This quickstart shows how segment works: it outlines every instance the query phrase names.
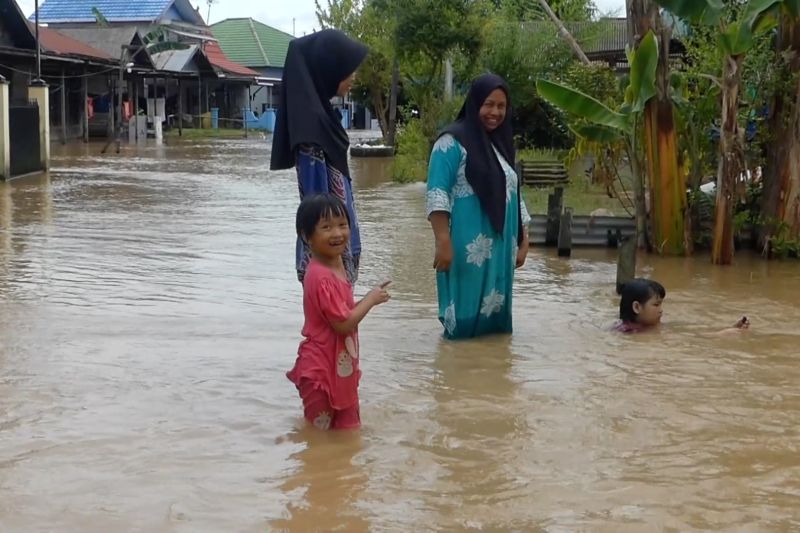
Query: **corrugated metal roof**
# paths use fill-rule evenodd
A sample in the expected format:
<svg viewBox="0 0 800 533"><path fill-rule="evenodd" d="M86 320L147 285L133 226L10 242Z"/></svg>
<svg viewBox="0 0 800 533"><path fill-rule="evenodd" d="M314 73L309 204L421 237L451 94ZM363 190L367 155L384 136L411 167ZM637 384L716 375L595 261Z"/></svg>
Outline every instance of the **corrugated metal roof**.
<svg viewBox="0 0 800 533"><path fill-rule="evenodd" d="M580 44L586 54L622 51L626 48L628 36L626 19L602 19L598 21L582 22L564 22L564 26ZM552 34L554 38L559 38L556 26L549 20L538 20L523 23L523 27L538 34Z"/></svg>
<svg viewBox="0 0 800 533"><path fill-rule="evenodd" d="M259 73L230 60L216 42L206 42L203 46L203 50L209 61L215 68L220 69L226 72L240 77L253 78L259 76Z"/></svg>
<svg viewBox="0 0 800 533"><path fill-rule="evenodd" d="M161 71L180 72L187 72L198 73L197 65L191 65L192 61L199 48L198 45L190 45L188 48L184 49L166 51L152 55L153 62L157 70Z"/></svg>
<svg viewBox="0 0 800 533"><path fill-rule="evenodd" d="M94 48L87 44L72 38L57 31L49 28L40 27L40 42L42 47L47 53L61 55L77 56L106 61L115 61L112 56L101 50Z"/></svg>
<svg viewBox="0 0 800 533"><path fill-rule="evenodd" d="M139 0L135 1L125 0L45 0L39 7L39 18L41 22L49 23L62 22L95 22L95 17L91 8L97 8L108 21L155 21L168 8L173 0Z"/></svg>
<svg viewBox="0 0 800 533"><path fill-rule="evenodd" d="M40 21L46 23L60 23L95 22L95 16L91 10L96 7L109 22L155 22L172 7L187 21L197 24L204 24L203 19L187 0L46 0L40 5L39 12Z"/></svg>
<svg viewBox="0 0 800 533"><path fill-rule="evenodd" d="M59 28L59 32L87 44L92 47L102 51L116 59L120 58L122 45L136 45L140 43L140 35L146 34L148 30L146 26L139 30L135 27L101 27L95 25L77 28ZM139 66L148 67L152 65L147 53L138 53L133 61Z"/></svg>
<svg viewBox="0 0 800 533"><path fill-rule="evenodd" d="M603 18L597 21L575 22L563 22L566 28L581 45L587 55L599 55L617 52L624 52L628 44L628 21L624 18ZM523 23L523 27L538 33L543 32L558 35L555 25L549 20L538 20ZM667 24L673 26L673 38L679 38L687 35L688 27L670 14L665 12L662 16L662 20Z"/></svg>
<svg viewBox="0 0 800 533"><path fill-rule="evenodd" d="M289 34L250 18L231 18L212 25L212 29L226 55L235 62L251 67L263 67L267 66L283 68L289 44L295 38Z"/></svg>

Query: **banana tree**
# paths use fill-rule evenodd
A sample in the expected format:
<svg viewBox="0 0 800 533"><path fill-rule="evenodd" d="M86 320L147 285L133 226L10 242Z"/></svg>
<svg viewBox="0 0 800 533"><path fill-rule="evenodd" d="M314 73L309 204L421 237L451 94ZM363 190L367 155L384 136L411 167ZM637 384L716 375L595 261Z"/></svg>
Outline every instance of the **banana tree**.
<svg viewBox="0 0 800 533"><path fill-rule="evenodd" d="M654 246L660 253L681 254L691 250L691 239L687 239L687 231L685 224L687 217L686 177L679 164L676 120L672 95L669 50L673 26L665 23L660 14L658 5L651 0L628 0L628 13L631 35L644 35L649 31L653 31L658 42L659 51L655 82L656 96L647 102L644 113L643 133L646 165L650 196L650 216ZM634 37L632 45L636 45Z"/></svg>
<svg viewBox="0 0 800 533"><path fill-rule="evenodd" d="M607 144L621 142L625 143L633 173L638 240L641 247L647 236L646 226L647 216L645 204L644 179L639 154L641 148L637 141L637 133L648 101L656 95L655 81L658 58L658 44L653 32L647 32L636 51L629 52L630 72L630 80L625 92L625 99L616 110L577 90L557 83L541 79L537 81L537 91L542 98L580 120L580 124L571 127L572 131L578 136L592 142Z"/></svg>
<svg viewBox="0 0 800 533"><path fill-rule="evenodd" d="M778 14L785 0L750 0L742 6L739 16L733 21L725 21L723 0L654 0L661 6L679 17L695 23L719 27L718 45L723 55L723 63L721 75L717 81L721 88L722 110L715 214L712 251L712 263L717 264L732 264L734 252L733 212L737 194L737 185L745 170L744 159L744 130L740 124L738 113L741 96L742 65L747 54L755 45L759 37L776 27Z"/></svg>
<svg viewBox="0 0 800 533"><path fill-rule="evenodd" d="M773 239L782 238L793 240L800 240L800 0L785 0L776 43L776 63L785 67L790 81L786 87L781 87L776 90L771 106L770 127L773 139L768 148L768 165L765 172L762 210L766 223L761 230L760 241L767 251ZM779 235L783 231L787 235Z"/></svg>

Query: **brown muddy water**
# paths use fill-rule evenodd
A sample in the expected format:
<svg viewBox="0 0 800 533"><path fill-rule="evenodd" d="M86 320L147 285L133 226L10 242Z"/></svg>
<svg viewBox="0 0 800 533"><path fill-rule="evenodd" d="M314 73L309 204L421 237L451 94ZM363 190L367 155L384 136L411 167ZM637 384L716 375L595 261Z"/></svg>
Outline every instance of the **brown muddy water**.
<svg viewBox="0 0 800 533"><path fill-rule="evenodd" d="M706 258L642 258L642 273L661 280L668 289L662 332L624 337L606 331L615 318L614 252L579 250L568 261L536 248L517 278L514 337L455 343L442 342L436 316L431 236L424 216L423 184L393 186L382 161L353 162L365 252L359 294L388 275L394 279L393 300L370 315L362 327L362 431L358 434L322 434L303 428L299 398L283 373L293 364L302 320L301 290L293 271L293 218L298 199L293 172L268 172L268 143L253 139L123 148L123 154L98 155L102 144L55 149L52 173L0 186L0 532L261 532L265 531L420 532L800 532L800 265L739 256L733 268L712 268ZM746 313L754 325L747 335L718 336L712 333Z"/></svg>

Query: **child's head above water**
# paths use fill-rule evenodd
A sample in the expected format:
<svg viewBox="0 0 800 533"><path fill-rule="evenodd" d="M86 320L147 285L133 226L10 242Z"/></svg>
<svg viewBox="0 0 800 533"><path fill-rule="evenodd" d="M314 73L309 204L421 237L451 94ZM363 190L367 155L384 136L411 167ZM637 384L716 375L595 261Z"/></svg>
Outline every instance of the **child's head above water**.
<svg viewBox="0 0 800 533"><path fill-rule="evenodd" d="M296 228L298 236L306 242L315 256L321 259L334 259L342 255L350 241L350 221L349 214L344 203L337 197L328 193L307 196L302 201L298 209L296 217Z"/></svg>
<svg viewBox="0 0 800 533"><path fill-rule="evenodd" d="M623 322L634 323L647 327L659 325L662 314L662 303L666 293L664 287L658 282L642 278L638 278L624 284L621 291L620 310L620 318Z"/></svg>

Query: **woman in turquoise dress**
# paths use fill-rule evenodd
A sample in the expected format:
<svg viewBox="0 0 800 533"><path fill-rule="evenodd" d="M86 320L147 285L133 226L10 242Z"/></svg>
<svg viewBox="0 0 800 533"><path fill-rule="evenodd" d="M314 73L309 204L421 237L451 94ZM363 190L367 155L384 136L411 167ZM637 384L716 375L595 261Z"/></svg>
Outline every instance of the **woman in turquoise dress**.
<svg viewBox="0 0 800 533"><path fill-rule="evenodd" d="M470 338L491 333L510 333L512 329L512 290L515 270L524 264L528 251L529 241L527 228L530 218L520 193L519 180L514 169L515 153L513 145L509 91L505 81L496 75L485 74L474 81L456 121L443 130L431 153L427 186L427 211L436 242L434 266L436 270L439 316L445 330L445 337L453 339Z"/></svg>

